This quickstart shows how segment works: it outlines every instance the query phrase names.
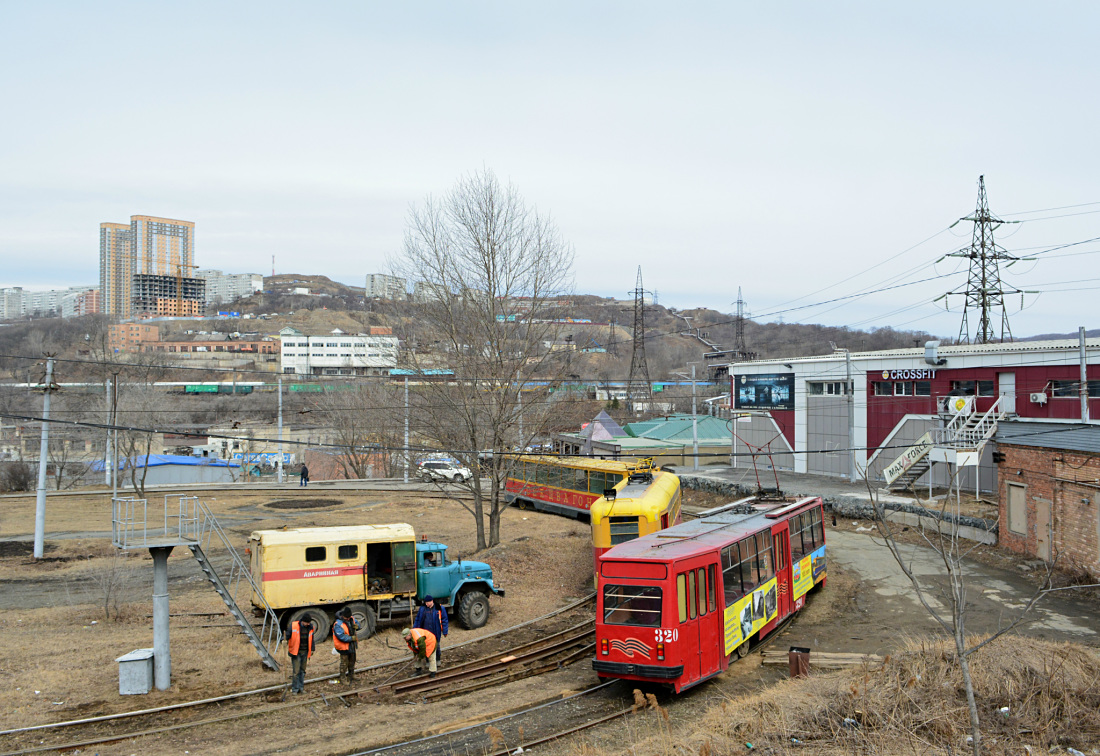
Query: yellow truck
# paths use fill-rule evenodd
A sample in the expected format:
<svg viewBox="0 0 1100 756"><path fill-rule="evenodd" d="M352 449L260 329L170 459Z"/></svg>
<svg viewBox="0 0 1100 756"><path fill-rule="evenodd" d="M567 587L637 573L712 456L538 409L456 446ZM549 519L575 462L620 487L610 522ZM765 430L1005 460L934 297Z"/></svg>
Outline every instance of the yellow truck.
<svg viewBox="0 0 1100 756"><path fill-rule="evenodd" d="M489 564L460 559L447 561L445 544L416 539L412 526L399 524L304 528L254 531L249 537L250 570L268 604L277 612L284 627L308 614L317 628L315 637L321 641L328 636L337 611L347 606L360 625L359 638L364 639L372 635L379 623L407 622L424 596L431 595L467 628L479 628L487 622L490 611L488 595L504 596L505 591L495 584ZM263 606L255 592L252 597L253 607Z"/></svg>

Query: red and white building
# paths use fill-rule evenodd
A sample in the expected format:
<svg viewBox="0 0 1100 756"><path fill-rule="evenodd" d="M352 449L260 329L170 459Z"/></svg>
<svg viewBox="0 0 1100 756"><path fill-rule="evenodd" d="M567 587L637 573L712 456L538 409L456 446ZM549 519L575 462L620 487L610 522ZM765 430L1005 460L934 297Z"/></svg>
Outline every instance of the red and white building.
<svg viewBox="0 0 1100 756"><path fill-rule="evenodd" d="M984 414L994 406L1016 421L1081 423L1081 350L1077 339L978 345L938 346L936 341L923 348L849 353L842 350L823 356L731 363L729 367L735 431L734 452L737 467L751 466L746 451L758 451L757 465L768 464L767 452L775 467L806 473L847 476L854 460L858 476L866 468L872 480L883 480L884 470L925 433L941 428L955 411ZM997 485L990 445L985 446L979 465L960 468L959 484L967 489L996 490ZM1090 417L1100 417L1100 338L1085 340ZM945 485L951 473L948 465L931 465L932 484ZM929 484L927 474L918 483Z"/></svg>

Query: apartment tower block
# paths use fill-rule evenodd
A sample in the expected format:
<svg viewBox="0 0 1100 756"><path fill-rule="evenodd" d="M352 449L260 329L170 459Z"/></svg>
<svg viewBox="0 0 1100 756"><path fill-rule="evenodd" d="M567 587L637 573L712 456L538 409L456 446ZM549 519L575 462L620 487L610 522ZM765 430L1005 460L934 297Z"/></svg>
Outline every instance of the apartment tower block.
<svg viewBox="0 0 1100 756"><path fill-rule="evenodd" d="M100 223L100 289L103 312L117 317L128 317L143 311L170 312L181 307L172 300L184 300L183 310L188 313L197 308L189 304L197 295L200 306L204 296L195 290L204 288L200 279L196 286L191 275L194 264L194 222L139 215L131 216L130 224ZM150 301L150 290L156 295Z"/></svg>

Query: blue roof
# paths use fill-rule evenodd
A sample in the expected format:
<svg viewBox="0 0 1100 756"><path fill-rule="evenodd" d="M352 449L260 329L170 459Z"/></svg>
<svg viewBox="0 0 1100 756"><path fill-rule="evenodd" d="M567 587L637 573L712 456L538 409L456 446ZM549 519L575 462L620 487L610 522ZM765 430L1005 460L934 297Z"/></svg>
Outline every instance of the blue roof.
<svg viewBox="0 0 1100 756"><path fill-rule="evenodd" d="M141 455L131 458L119 460L119 469L150 467L169 465L219 467L240 467L239 463L210 457L199 457L184 455L165 455ZM103 471L106 466L103 460L98 460L90 464L90 469L94 472Z"/></svg>

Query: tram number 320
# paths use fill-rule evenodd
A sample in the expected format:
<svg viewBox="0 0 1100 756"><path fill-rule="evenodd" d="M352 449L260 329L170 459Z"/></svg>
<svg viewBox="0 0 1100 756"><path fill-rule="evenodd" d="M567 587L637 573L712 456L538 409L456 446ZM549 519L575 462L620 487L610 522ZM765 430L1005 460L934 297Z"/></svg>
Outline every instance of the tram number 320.
<svg viewBox="0 0 1100 756"><path fill-rule="evenodd" d="M659 628L655 630L655 638L656 642L674 642L678 640L678 629L663 629Z"/></svg>

